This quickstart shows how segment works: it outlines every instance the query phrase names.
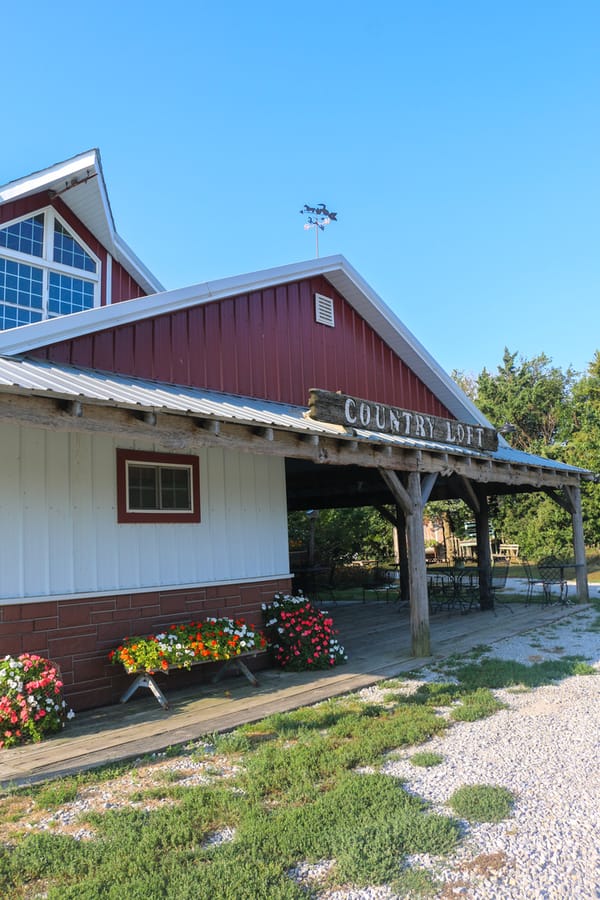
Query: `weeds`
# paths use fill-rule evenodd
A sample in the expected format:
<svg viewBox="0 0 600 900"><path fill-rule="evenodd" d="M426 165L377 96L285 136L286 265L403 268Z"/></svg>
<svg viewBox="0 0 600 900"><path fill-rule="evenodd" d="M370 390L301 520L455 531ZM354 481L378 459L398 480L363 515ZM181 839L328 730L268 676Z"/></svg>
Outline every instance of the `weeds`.
<svg viewBox="0 0 600 900"><path fill-rule="evenodd" d="M450 806L456 814L470 822L489 822L494 823L499 822L511 815L515 797L507 788L488 785L467 785L456 790L448 800Z"/></svg>
<svg viewBox="0 0 600 900"><path fill-rule="evenodd" d="M411 756L409 761L413 766L428 768L441 764L444 759L443 755L432 751L423 751L415 753Z"/></svg>
<svg viewBox="0 0 600 900"><path fill-rule="evenodd" d="M424 802L408 793L396 779L377 772L390 750L418 746L452 726L438 711L447 706L452 720L469 721L487 716L504 707L491 692L499 687L525 691L567 676L593 674L594 668L579 656L528 665L486 657L491 648L481 645L464 655L456 655L437 667L449 680L418 685L408 697L401 690L407 677L379 683L387 691L382 703L364 703L356 696L336 698L317 705L274 715L227 733L208 736L203 743L172 747L158 757L171 758L185 753L192 762L213 765L217 777L224 760L232 767L231 777L202 785L178 785L189 770L159 770L152 785L131 795L130 799L159 805L152 809L120 808L86 813L81 823L95 836L82 842L59 833L14 830L11 846L0 844L0 896L19 898L44 896L51 900L122 900L125 885L128 900L307 900L324 886L389 884L400 896L430 896L437 888L429 872L406 865L413 854L445 855L454 849L462 834L457 818L433 814ZM119 777L140 764L160 761L156 756L13 792L0 803L0 819L6 823L26 822L30 809L55 809L75 799L81 787ZM497 822L511 814L515 798L507 789L486 784L460 787L449 800L453 815L471 822ZM328 859L326 882L313 886L297 884L288 874L301 863L313 864ZM419 750L410 756L411 765L427 767L443 763L442 754Z"/></svg>

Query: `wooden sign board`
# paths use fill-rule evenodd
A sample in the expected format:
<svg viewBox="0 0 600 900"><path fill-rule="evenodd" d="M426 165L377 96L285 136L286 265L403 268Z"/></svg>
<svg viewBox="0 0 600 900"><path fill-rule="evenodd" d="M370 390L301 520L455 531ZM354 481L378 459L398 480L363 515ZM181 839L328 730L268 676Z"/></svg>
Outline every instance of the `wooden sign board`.
<svg viewBox="0 0 600 900"><path fill-rule="evenodd" d="M382 404L342 394L312 388L309 393L309 417L324 422L380 433L408 437L412 439L444 443L481 451L495 451L498 446L498 435L494 429L471 423L463 423L453 420Z"/></svg>

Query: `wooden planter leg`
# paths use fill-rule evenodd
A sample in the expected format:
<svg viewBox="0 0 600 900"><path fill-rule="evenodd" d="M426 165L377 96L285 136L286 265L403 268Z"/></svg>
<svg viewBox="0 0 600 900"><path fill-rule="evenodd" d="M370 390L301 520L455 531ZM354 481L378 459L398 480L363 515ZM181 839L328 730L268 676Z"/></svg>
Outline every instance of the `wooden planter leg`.
<svg viewBox="0 0 600 900"><path fill-rule="evenodd" d="M165 710L170 707L166 698L151 675L147 673L140 673L137 677L125 692L120 699L121 704L127 702L140 687L145 687L149 688L159 703Z"/></svg>
<svg viewBox="0 0 600 900"><path fill-rule="evenodd" d="M239 670L241 674L245 676L250 683L254 686L258 686L258 681L253 674L242 660L237 658L232 658L225 663L215 674L212 679L213 684L219 682L230 665L236 666Z"/></svg>

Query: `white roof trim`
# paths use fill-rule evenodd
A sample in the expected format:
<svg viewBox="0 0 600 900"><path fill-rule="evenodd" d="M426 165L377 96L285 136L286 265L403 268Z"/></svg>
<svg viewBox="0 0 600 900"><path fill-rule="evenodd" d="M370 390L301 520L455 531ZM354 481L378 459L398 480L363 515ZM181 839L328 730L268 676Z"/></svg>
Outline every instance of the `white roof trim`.
<svg viewBox="0 0 600 900"><path fill-rule="evenodd" d="M360 429L349 431L342 426L314 420L308 416L305 408L289 404L166 383L33 359L0 358L0 394L41 396L77 400L96 405L107 405L139 411L149 411L208 418L254 426L271 426L285 430L339 438L353 439L414 449L423 449L465 457L491 459L512 464L541 467L548 470L581 473L588 471L557 461L534 456L511 448L500 448L496 451L483 451L435 441L426 441L395 435L376 433Z"/></svg>
<svg viewBox="0 0 600 900"><path fill-rule="evenodd" d="M217 300L316 275L325 275L332 284L441 401L459 421L493 427L466 395L343 256L335 255L204 283L52 319L0 332L0 354L8 356L27 353L41 346L78 337L102 329L112 328ZM500 438L501 445L508 446L505 440Z"/></svg>
<svg viewBox="0 0 600 900"><path fill-rule="evenodd" d="M41 171L20 178L0 187L0 202L6 202L36 193L46 188L50 189L58 182L63 181L85 169L92 169L96 171L97 151L92 150L83 153L69 160L54 165Z"/></svg>
<svg viewBox="0 0 600 900"><path fill-rule="evenodd" d="M75 185L60 196L110 253L148 293L163 291L164 287L139 259L116 232L103 174L99 151L94 149L40 171L0 186L0 203L17 200L44 190L53 190L60 193L72 180L76 182L87 177L96 176L92 181ZM87 215L80 206L81 192L85 192L87 212L93 210L93 216Z"/></svg>

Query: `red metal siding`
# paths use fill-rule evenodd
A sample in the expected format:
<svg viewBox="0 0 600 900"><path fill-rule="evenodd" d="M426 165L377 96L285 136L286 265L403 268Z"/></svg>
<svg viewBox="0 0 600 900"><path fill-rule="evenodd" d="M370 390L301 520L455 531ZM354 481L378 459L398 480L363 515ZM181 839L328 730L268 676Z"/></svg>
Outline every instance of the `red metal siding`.
<svg viewBox="0 0 600 900"><path fill-rule="evenodd" d="M6 203L0 206L0 226L4 223L16 218L32 214L48 206L53 206L73 231L92 251L99 259L101 263L101 305L106 305L106 290L107 252L105 248L73 213L60 197L51 198L49 192L45 191L37 194ZM140 297L146 293L118 262L113 259L111 287L113 303Z"/></svg>
<svg viewBox="0 0 600 900"><path fill-rule="evenodd" d="M450 418L449 412L411 370L322 276L221 300L83 337L37 351L36 355L59 362L69 362L141 377L306 406L309 388L318 387ZM322 293L334 299L335 328L314 323L314 292Z"/></svg>

